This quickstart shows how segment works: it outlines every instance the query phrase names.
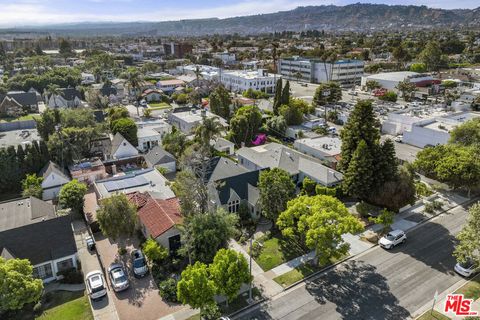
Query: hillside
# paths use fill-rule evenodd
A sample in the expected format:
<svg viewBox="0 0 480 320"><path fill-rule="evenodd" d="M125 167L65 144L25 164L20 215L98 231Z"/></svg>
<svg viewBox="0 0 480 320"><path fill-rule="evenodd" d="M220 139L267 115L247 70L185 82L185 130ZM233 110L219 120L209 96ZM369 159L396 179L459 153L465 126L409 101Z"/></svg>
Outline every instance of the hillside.
<svg viewBox="0 0 480 320"><path fill-rule="evenodd" d="M231 34L235 33L244 34L254 34L278 31L296 31L317 29L318 30L359 31L385 29L417 28L445 28L466 26L473 27L480 27L480 7L472 10L450 10L429 8L425 6L404 6L398 5L392 6L380 4L354 4L345 6L317 6L299 7L290 11L283 11L275 13L236 17L223 19L203 19L155 22L99 23L85 23L27 28L18 28L14 30L39 30L72 35L83 33L87 33L91 35L125 35L140 34L166 36L171 35L186 36L212 34Z"/></svg>

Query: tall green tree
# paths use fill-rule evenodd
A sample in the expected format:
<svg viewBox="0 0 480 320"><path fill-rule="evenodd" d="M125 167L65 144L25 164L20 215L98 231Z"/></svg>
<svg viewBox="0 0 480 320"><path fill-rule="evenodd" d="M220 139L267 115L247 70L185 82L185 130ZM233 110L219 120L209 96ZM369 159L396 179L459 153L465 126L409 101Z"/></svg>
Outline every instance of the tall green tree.
<svg viewBox="0 0 480 320"><path fill-rule="evenodd" d="M179 159L183 152L187 147L189 143L185 134L180 131L176 129L173 129L172 132L165 135L162 140L162 145L164 149L174 155L176 159Z"/></svg>
<svg viewBox="0 0 480 320"><path fill-rule="evenodd" d="M37 198L42 199L42 196L43 192L41 184L43 180L43 178L42 177L38 177L35 173L31 174L27 174L25 178L22 182L22 186L23 190L22 192L22 196L27 197L28 197L32 196Z"/></svg>
<svg viewBox="0 0 480 320"><path fill-rule="evenodd" d="M295 196L295 185L288 172L280 168L271 168L273 169L261 171L258 186L260 193L260 202L262 210L262 214L267 218L275 222L277 219L280 213L286 209L287 202Z"/></svg>
<svg viewBox="0 0 480 320"><path fill-rule="evenodd" d="M314 106L323 106L327 104L332 104L336 103L342 99L342 93L340 85L335 82L331 81L326 83L321 83L317 88L314 94L313 101Z"/></svg>
<svg viewBox="0 0 480 320"><path fill-rule="evenodd" d="M167 249L159 244L156 240L152 238L148 238L144 243L142 247L142 250L146 256L149 261L160 262L166 258L167 258L169 254Z"/></svg>
<svg viewBox="0 0 480 320"><path fill-rule="evenodd" d="M374 180L373 161L371 154L365 141L361 140L357 147L356 151L353 154L347 170L345 172L342 187L347 194L363 199L367 199L373 189L375 182Z"/></svg>
<svg viewBox="0 0 480 320"><path fill-rule="evenodd" d="M135 205L129 201L126 195L122 193L112 195L112 196L101 201L99 210L97 212L97 217L101 231L104 235L113 239L116 239L122 236L128 236L132 235L135 229L137 217L137 209Z"/></svg>
<svg viewBox="0 0 480 320"><path fill-rule="evenodd" d="M287 80L285 85L282 91L281 102L282 105L287 104L290 102L290 84L288 80Z"/></svg>
<svg viewBox="0 0 480 320"><path fill-rule="evenodd" d="M456 236L458 243L455 249L453 254L457 259L460 262L464 263L471 260L478 265L480 265L480 236L479 238L480 230L480 203L478 202L470 207L467 222L462 229L460 233Z"/></svg>
<svg viewBox="0 0 480 320"><path fill-rule="evenodd" d="M314 249L320 265L325 265L329 263L334 259L338 259L346 255L350 247L348 243L343 240L342 235L349 233L355 234L363 230L363 226L357 218L350 213L343 203L334 197L322 195L312 196L301 196L289 201L287 209L278 216L277 224L283 235L289 237L296 237L302 239L310 249Z"/></svg>
<svg viewBox="0 0 480 320"><path fill-rule="evenodd" d="M237 146L241 146L243 142L245 145L249 145L258 131L261 125L262 121L262 116L257 106L245 106L238 109L233 117L230 122L230 129L229 137L232 142L234 142Z"/></svg>
<svg viewBox="0 0 480 320"><path fill-rule="evenodd" d="M186 169L181 171L176 175L176 179L172 185L172 189L180 201L181 213L186 217L197 214L202 214L207 213L209 197L208 190L204 182L201 178L197 176L191 168Z"/></svg>
<svg viewBox="0 0 480 320"><path fill-rule="evenodd" d="M50 135L55 132L55 126L60 123L60 113L58 109L53 109L47 108L39 118L35 118L36 123L38 132L43 141L48 141Z"/></svg>
<svg viewBox="0 0 480 320"><path fill-rule="evenodd" d="M416 90L417 89L415 84L409 81L405 80L400 82L399 82L396 87L396 89L400 91L402 94L402 98L406 101L408 102L411 101L412 97L412 95Z"/></svg>
<svg viewBox="0 0 480 320"><path fill-rule="evenodd" d="M273 107L273 111L275 115L278 115L279 114L279 110L282 104L282 93L283 83L282 78L279 78L276 83L275 85L275 89Z"/></svg>
<svg viewBox="0 0 480 320"><path fill-rule="evenodd" d="M197 261L194 265L190 265L182 272L180 281L177 284L177 294L178 300L184 304L188 304L193 308L199 308L201 314L208 305L214 304L214 296L217 290L214 281L210 279L207 265L204 264Z"/></svg>
<svg viewBox="0 0 480 320"><path fill-rule="evenodd" d="M225 119L230 119L230 106L232 103L229 92L225 88L223 85L219 85L209 96L210 104L210 108L212 113L216 114Z"/></svg>
<svg viewBox="0 0 480 320"><path fill-rule="evenodd" d="M382 233L384 234L389 231L389 230L391 226L394 222L394 213L385 209L377 216L375 217L369 217L369 221L373 222L373 223L382 225L383 226Z"/></svg>
<svg viewBox="0 0 480 320"><path fill-rule="evenodd" d="M184 244L180 250L182 254L188 257L190 262L199 261L206 263L210 263L219 249L227 247L229 239L236 234L236 225L238 222L238 216L233 213L227 213L224 209L219 209L215 212L209 212L202 214L198 214L186 217L181 228L183 242Z"/></svg>
<svg viewBox="0 0 480 320"><path fill-rule="evenodd" d="M433 40L429 41L425 47L419 55L419 59L425 66L428 71L434 71L438 72L441 67L445 66L446 62L444 57L442 55L442 51L440 45L437 41Z"/></svg>
<svg viewBox="0 0 480 320"><path fill-rule="evenodd" d="M205 147L208 148L210 145L210 141L225 131L225 129L217 117L213 117L209 118L205 118L202 123L198 125L195 129L195 139L199 142Z"/></svg>
<svg viewBox="0 0 480 320"><path fill-rule="evenodd" d="M460 125L454 128L450 133L450 143L454 143L459 144L465 146L476 146L480 147L480 118L477 117L471 120L467 121Z"/></svg>
<svg viewBox="0 0 480 320"><path fill-rule="evenodd" d="M87 191L87 188L85 184L81 183L74 179L62 187L59 194L59 203L62 207L71 209L75 212L79 213L83 212L84 198Z"/></svg>
<svg viewBox="0 0 480 320"><path fill-rule="evenodd" d="M7 311L23 309L22 308L27 304L39 301L43 291L43 283L41 279L35 279L33 276L33 268L30 262L26 259L11 259L7 260L0 256L0 314Z"/></svg>
<svg viewBox="0 0 480 320"><path fill-rule="evenodd" d="M280 107L280 108L279 112L280 116L284 118L288 126L289 125L300 125L303 121L303 114L302 110L298 108L295 104L285 104Z"/></svg>
<svg viewBox="0 0 480 320"><path fill-rule="evenodd" d="M360 141L364 140L369 150L374 151L379 142L380 136L380 130L379 132L380 123L376 118L373 109L372 102L368 100L359 100L350 115L348 120L340 134L342 142L341 151L342 158L339 164L340 168L345 172L348 168L353 154L357 148Z"/></svg>
<svg viewBox="0 0 480 320"><path fill-rule="evenodd" d="M217 289L217 294L221 294L227 296L227 303L233 301L237 296L243 283L248 283L252 280L250 275L248 262L242 254L230 249L220 249L216 254L214 258L213 263L209 265L209 269L211 278L214 282Z"/></svg>
<svg viewBox="0 0 480 320"><path fill-rule="evenodd" d="M128 141L134 146L138 146L138 140L137 133L138 129L134 121L130 118L120 118L122 119L115 120L112 124L112 134L114 135L118 132Z"/></svg>

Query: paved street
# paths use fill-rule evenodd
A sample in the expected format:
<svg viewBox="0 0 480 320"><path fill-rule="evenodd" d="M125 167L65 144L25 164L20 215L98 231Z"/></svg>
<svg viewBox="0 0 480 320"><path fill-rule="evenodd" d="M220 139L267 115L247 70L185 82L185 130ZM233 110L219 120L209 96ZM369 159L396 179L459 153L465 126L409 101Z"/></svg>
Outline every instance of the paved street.
<svg viewBox="0 0 480 320"><path fill-rule="evenodd" d="M465 208L458 207L408 233L408 240L406 244L389 251L377 247L359 256L301 284L288 291L282 293L267 302L238 315L233 319L353 319L357 320L364 319L405 319L415 315L415 312L431 300L436 290L442 292L463 278L453 272L455 261L451 254L454 248L454 235L458 233L465 221L467 213Z"/></svg>

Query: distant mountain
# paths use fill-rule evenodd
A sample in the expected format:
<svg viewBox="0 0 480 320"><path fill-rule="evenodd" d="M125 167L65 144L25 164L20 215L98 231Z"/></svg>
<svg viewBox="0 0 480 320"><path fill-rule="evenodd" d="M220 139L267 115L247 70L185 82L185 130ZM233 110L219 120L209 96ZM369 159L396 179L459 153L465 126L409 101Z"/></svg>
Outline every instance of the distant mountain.
<svg viewBox="0 0 480 320"><path fill-rule="evenodd" d="M180 36L197 36L209 34L254 34L284 31L321 30L356 31L409 28L417 29L424 28L445 28L465 26L474 27L480 27L480 7L476 9L460 9L454 10L436 9L423 6L412 6L373 4L354 4L345 6L338 6L330 5L299 7L293 10L274 13L220 19L216 18L157 22L135 22L117 23L113 22L68 24L26 28L16 28L15 30L33 31L38 30L63 34L77 35L81 34L98 35L129 35L137 34L165 36L173 35Z"/></svg>

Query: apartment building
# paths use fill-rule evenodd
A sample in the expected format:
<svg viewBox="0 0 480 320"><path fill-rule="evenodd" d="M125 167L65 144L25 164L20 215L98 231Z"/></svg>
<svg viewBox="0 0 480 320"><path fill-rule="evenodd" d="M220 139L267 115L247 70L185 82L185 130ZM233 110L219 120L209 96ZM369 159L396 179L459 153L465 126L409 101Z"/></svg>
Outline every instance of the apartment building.
<svg viewBox="0 0 480 320"><path fill-rule="evenodd" d="M359 83L364 73L364 62L360 60L349 60L351 59L338 60L332 63L323 61L318 59L312 59L295 56L293 57L280 59L278 65L278 69L281 75L286 79L303 81L313 83L320 83L330 81L338 82L344 86L349 86L354 84L352 83Z"/></svg>
<svg viewBox="0 0 480 320"><path fill-rule="evenodd" d="M221 74L221 83L229 90L233 92L243 92L249 89L257 90L262 91L268 93L273 93L274 91L276 80L280 79L281 75L272 74L263 69L259 69L255 71L248 70L244 70L226 71Z"/></svg>

